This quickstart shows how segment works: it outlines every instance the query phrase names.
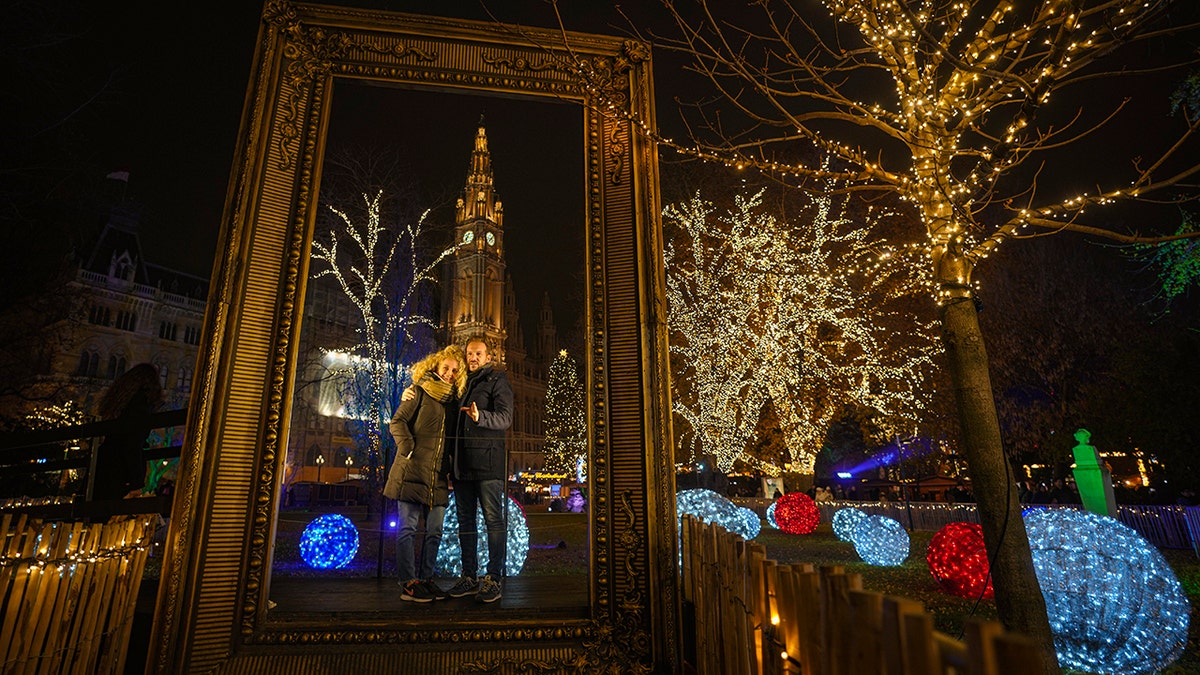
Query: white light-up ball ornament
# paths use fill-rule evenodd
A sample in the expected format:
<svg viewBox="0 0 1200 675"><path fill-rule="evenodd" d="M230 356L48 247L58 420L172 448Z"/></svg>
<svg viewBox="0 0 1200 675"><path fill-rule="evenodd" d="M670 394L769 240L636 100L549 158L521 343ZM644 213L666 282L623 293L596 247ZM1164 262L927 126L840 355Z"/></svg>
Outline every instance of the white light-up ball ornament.
<svg viewBox="0 0 1200 675"><path fill-rule="evenodd" d="M1175 575L1159 551L1134 530L1112 518L1078 510L1056 509L1034 511L1025 519L1037 578L1044 595L1060 664L1076 669L1104 673L1150 673L1161 669L1178 659L1187 647L1190 605Z"/></svg>

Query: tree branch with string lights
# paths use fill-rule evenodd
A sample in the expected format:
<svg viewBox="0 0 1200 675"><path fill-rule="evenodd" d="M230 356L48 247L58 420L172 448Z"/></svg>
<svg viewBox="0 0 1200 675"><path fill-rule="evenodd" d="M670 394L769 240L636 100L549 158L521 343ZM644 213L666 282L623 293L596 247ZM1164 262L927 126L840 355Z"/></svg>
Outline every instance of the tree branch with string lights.
<svg viewBox="0 0 1200 675"><path fill-rule="evenodd" d="M1084 162L1063 154L1085 146L1110 151L1122 138L1114 123L1135 101L1129 89L1135 81L1194 58L1194 53L1160 63L1133 59L1131 45L1197 31L1194 8L1168 0L1039 0L1028 3L962 0L824 0L822 14L809 3L761 0L729 16L718 15L719 5L701 0L693 4L662 3L676 20L673 34L652 38L656 48L683 53L716 94L689 110L689 140L673 140L640 120L631 120L642 132L688 156L759 171L781 183L809 190L863 191L892 193L913 206L924 224L926 263L934 278L950 377L955 389L967 457L993 571L999 615L1008 628L1033 636L1043 647L1047 672L1059 672L1043 599L1039 593L1010 470L1003 453L976 309L974 271L984 258L1010 240L1068 231L1121 243L1159 244L1198 236L1157 221L1132 229L1103 214L1120 203L1183 203L1197 197L1197 131L1200 119L1191 109L1159 126L1171 125L1171 135L1157 140L1143 133L1138 149L1122 159ZM798 148L817 150L832 163L797 161Z"/></svg>

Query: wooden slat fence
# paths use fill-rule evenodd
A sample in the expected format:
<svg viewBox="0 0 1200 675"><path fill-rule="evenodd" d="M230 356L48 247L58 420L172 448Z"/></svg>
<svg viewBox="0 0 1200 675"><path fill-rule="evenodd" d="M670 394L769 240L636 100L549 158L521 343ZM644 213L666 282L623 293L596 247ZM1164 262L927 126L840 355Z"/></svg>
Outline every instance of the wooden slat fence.
<svg viewBox="0 0 1200 675"><path fill-rule="evenodd" d="M695 619L684 623L685 664L697 675L979 675L1039 675L1044 671L1035 645L1025 637L1005 632L998 622L974 621L968 623L964 643L934 630L933 621L920 602L862 590L861 575L846 572L842 566L782 565L766 558L765 549L719 527L685 515L681 526L684 615Z"/></svg>
<svg viewBox="0 0 1200 675"><path fill-rule="evenodd" d="M106 523L44 521L19 513L3 513L0 525L6 538L0 555L0 606L3 610L3 622L0 626L0 651L4 673L42 674L47 673L122 673L140 582L158 518L157 514L115 517Z"/></svg>

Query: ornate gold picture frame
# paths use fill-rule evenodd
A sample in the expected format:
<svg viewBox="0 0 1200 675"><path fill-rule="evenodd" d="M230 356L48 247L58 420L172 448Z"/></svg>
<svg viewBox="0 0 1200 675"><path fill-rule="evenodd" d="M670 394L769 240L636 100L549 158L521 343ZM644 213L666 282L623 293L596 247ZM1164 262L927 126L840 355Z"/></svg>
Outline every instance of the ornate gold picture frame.
<svg viewBox="0 0 1200 675"><path fill-rule="evenodd" d="M676 670L678 663L678 585L661 234L655 150L630 120L654 121L649 51L643 44L611 37L326 6L270 2L264 11L223 220L159 592L147 670L160 673L437 672L559 672ZM584 123L587 248L586 290L590 564L587 607L571 620L482 614L455 621L316 613L309 621L270 614L270 570L304 294L331 100L343 79L406 87L557 99L579 104Z"/></svg>

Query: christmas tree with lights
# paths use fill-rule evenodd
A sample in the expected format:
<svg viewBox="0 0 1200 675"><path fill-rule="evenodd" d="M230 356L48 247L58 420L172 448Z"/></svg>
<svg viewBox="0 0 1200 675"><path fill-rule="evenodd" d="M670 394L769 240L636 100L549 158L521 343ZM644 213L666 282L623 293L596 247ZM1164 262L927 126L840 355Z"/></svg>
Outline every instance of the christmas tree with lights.
<svg viewBox="0 0 1200 675"><path fill-rule="evenodd" d="M547 469L557 472L574 472L578 461L586 462L586 431L587 427L583 384L579 376L576 363L566 350L561 350L551 365L547 387L545 421L545 448Z"/></svg>

